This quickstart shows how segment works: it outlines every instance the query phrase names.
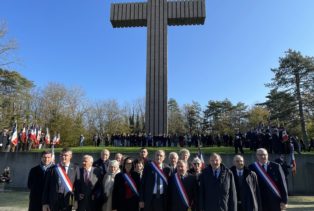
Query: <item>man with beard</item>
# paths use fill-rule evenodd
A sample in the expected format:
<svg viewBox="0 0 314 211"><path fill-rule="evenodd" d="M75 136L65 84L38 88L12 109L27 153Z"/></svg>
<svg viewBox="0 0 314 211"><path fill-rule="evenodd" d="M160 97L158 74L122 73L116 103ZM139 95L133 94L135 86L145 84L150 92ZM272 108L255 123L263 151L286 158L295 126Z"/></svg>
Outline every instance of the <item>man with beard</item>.
<svg viewBox="0 0 314 211"><path fill-rule="evenodd" d="M240 155L236 155L233 160L233 164L235 165L230 168L230 169L233 173L237 192L237 210L240 211L257 211L262 210L261 207L261 202L259 186L256 174L245 166L244 163L244 158Z"/></svg>

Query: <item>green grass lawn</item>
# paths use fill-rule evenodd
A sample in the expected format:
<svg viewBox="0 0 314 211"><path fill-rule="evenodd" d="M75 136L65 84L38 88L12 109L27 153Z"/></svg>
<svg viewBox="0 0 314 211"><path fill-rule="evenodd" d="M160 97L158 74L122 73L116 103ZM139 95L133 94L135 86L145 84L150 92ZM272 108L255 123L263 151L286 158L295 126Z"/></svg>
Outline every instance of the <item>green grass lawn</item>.
<svg viewBox="0 0 314 211"><path fill-rule="evenodd" d="M94 153L101 152L102 149L107 148L110 152L115 153L119 153L117 152L124 153L138 153L140 148L141 147L117 147L107 146L109 147L101 146L97 147L91 146L86 146L82 147L72 147L73 152L76 153ZM205 154L209 154L214 152L222 154L234 154L234 148L232 147L227 147L221 146L223 147L218 147L214 146L216 147L207 147L201 148L202 152ZM166 153L173 152L171 151L176 151L176 152L182 148L180 147L148 147L148 150L153 152L157 149L162 149L166 151ZM189 149L191 153L197 153L198 149L198 148L193 147L192 147L186 149ZM312 154L310 155L314 155L314 151L310 151L312 152L302 152L302 154L307 155ZM249 154L252 153L249 149L245 148L244 149L245 154ZM55 151L60 153L61 149L62 148L56 148ZM41 150L32 150L32 152L42 152L42 148Z"/></svg>
<svg viewBox="0 0 314 211"><path fill-rule="evenodd" d="M3 192L0 192L0 211L8 210L12 211L14 210L18 211L22 211L27 210L29 193L28 192L18 191L7 191ZM313 211L314 209L314 196L290 196L289 201L288 210L295 211Z"/></svg>

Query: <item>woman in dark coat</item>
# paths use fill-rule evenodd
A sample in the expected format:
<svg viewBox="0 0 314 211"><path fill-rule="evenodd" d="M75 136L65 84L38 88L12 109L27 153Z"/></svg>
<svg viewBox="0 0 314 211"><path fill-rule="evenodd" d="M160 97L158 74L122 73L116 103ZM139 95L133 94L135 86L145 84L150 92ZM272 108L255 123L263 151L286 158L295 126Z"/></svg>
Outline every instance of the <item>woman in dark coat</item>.
<svg viewBox="0 0 314 211"><path fill-rule="evenodd" d="M134 171L134 167L133 160L129 157L124 160L122 172L116 175L114 183L113 191L112 206L112 210L115 211L138 211L139 209L139 199L140 181L140 177L138 173Z"/></svg>

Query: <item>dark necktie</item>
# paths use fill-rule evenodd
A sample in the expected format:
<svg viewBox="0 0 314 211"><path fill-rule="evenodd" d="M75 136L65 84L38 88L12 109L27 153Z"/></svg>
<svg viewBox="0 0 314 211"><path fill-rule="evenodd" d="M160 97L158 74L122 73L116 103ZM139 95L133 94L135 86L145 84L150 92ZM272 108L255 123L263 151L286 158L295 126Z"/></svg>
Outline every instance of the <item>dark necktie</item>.
<svg viewBox="0 0 314 211"><path fill-rule="evenodd" d="M239 171L238 174L238 179L239 185L241 188L243 181L243 175L242 171Z"/></svg>
<svg viewBox="0 0 314 211"><path fill-rule="evenodd" d="M215 177L218 179L219 174L218 176L218 170L215 170Z"/></svg>
<svg viewBox="0 0 314 211"><path fill-rule="evenodd" d="M84 182L87 184L89 180L88 175L88 171L86 170L84 170Z"/></svg>
<svg viewBox="0 0 314 211"><path fill-rule="evenodd" d="M158 174L156 174L157 184L156 198L159 198L160 196L160 178Z"/></svg>

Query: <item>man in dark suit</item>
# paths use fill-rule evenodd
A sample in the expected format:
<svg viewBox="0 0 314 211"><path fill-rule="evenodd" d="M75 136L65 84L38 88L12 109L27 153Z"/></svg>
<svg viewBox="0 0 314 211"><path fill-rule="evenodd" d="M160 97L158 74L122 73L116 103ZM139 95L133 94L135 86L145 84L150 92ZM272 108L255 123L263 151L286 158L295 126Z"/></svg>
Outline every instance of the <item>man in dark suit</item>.
<svg viewBox="0 0 314 211"><path fill-rule="evenodd" d="M41 153L41 163L38 165L32 168L29 173L27 186L30 191L29 200L29 210L34 211L42 211L42 196L43 192L44 180L48 168L51 167L52 163L52 155L51 151L47 150L46 150Z"/></svg>
<svg viewBox="0 0 314 211"><path fill-rule="evenodd" d="M80 168L80 172L79 177L75 184L75 197L78 201L78 211L96 211L97 209L95 201L101 197L101 193L102 183L100 171L97 167L92 167L93 161L93 157L89 155L84 155L82 161L82 168Z"/></svg>
<svg viewBox="0 0 314 211"><path fill-rule="evenodd" d="M262 203L262 207L264 211L278 211L286 209L288 200L287 187L285 179L284 173L280 165L274 162L268 161L268 154L267 150L263 148L259 148L256 153L257 157L257 161L249 166L250 169L254 171L257 175L259 183Z"/></svg>
<svg viewBox="0 0 314 211"><path fill-rule="evenodd" d="M237 211L237 200L236 189L232 172L222 164L222 160L219 154L213 153L210 157L210 166L206 167L203 171L200 176L200 210L205 211Z"/></svg>
<svg viewBox="0 0 314 211"><path fill-rule="evenodd" d="M167 195L168 179L170 176L170 168L163 163L165 156L165 152L162 150L156 150L154 161L147 163L144 168L141 185L140 196L140 200L139 207L144 209L144 211L165 211L167 204Z"/></svg>
<svg viewBox="0 0 314 211"><path fill-rule="evenodd" d="M244 158L240 155L236 155L233 160L234 165L229 169L233 172L237 194L237 210L240 211L258 211L262 210L259 186L256 174L245 166L244 163Z"/></svg>
<svg viewBox="0 0 314 211"><path fill-rule="evenodd" d="M196 176L187 173L187 162L180 159L177 163L177 172L172 175L170 181L169 179L168 198L169 211L186 211L190 208L192 207L196 207L197 198L196 197L197 185Z"/></svg>
<svg viewBox="0 0 314 211"><path fill-rule="evenodd" d="M79 168L71 163L72 153L71 148L63 148L60 155L60 163L57 164L49 168L46 177L45 181L42 201L43 207L43 211L71 211L74 204L74 185L78 177L79 173Z"/></svg>

